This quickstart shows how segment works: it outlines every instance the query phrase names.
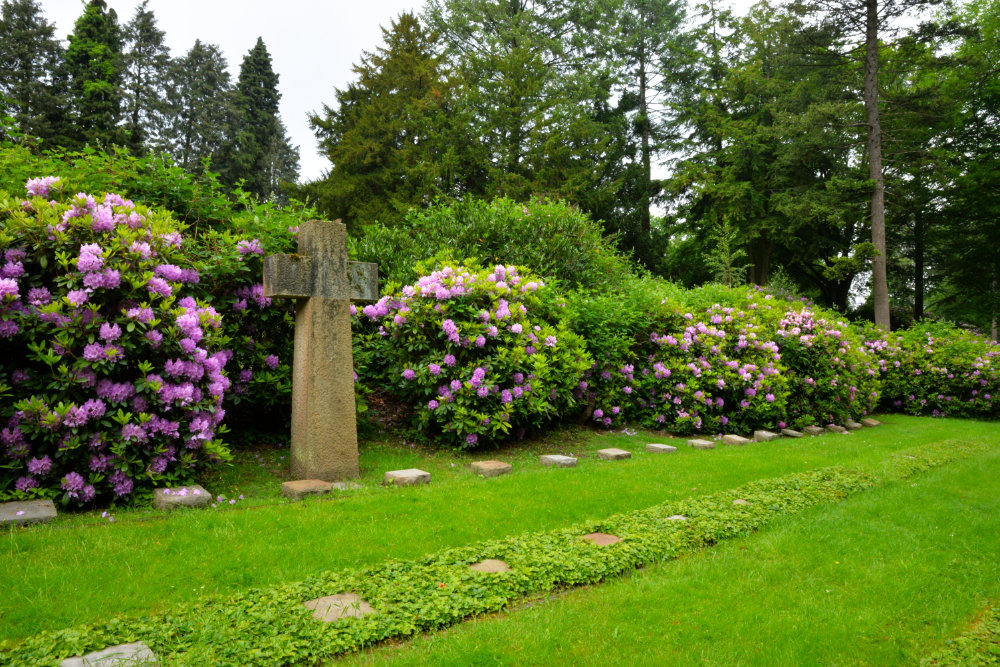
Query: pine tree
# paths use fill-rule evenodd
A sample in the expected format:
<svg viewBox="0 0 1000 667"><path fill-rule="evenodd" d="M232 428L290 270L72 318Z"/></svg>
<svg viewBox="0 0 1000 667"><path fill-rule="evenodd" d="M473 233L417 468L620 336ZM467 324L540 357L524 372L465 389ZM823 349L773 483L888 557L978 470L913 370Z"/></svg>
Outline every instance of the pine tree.
<svg viewBox="0 0 1000 667"><path fill-rule="evenodd" d="M77 129L77 144L122 144L123 134L119 125L122 118L121 93L122 71L122 33L115 10L108 9L104 0L90 0L85 7L83 15L76 21L74 32L70 36L65 58L74 110L74 119Z"/></svg>
<svg viewBox="0 0 1000 667"><path fill-rule="evenodd" d="M127 49L124 55L123 84L126 118L126 130L128 145L134 154L142 154L162 127L165 105L165 87L170 61L169 51L164 42L165 32L157 28L154 13L148 9L148 0L144 0L137 8L134 16L124 28L125 42Z"/></svg>
<svg viewBox="0 0 1000 667"><path fill-rule="evenodd" d="M64 129L64 107L66 103L60 70L63 51L59 40L54 37L54 26L44 19L40 5L34 0L5 0L0 15L0 113L12 116L20 132L48 143L56 143Z"/></svg>
<svg viewBox="0 0 1000 667"><path fill-rule="evenodd" d="M280 95L278 91L278 76L273 70L270 56L262 39L258 37L256 44L243 60L236 88L227 149L218 166L223 181L233 185L242 180L244 190L263 198L270 198L279 192L274 186L275 182L293 181L297 176L297 170L287 169L298 160L276 159L277 156L297 154L297 148L289 145L278 114ZM283 164L286 170L275 178L274 168Z"/></svg>
<svg viewBox="0 0 1000 667"><path fill-rule="evenodd" d="M171 63L166 88L167 113L164 128L154 144L156 149L170 154L178 164L191 173L201 173L204 160L220 161L225 142L231 96L231 87L226 61L219 47L196 40L192 48L183 56Z"/></svg>

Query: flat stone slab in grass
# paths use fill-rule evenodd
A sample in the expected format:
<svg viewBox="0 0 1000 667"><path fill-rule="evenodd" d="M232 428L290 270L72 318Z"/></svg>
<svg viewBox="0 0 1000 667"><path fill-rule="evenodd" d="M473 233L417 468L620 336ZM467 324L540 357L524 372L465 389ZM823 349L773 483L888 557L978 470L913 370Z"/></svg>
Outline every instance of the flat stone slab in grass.
<svg viewBox="0 0 1000 667"><path fill-rule="evenodd" d="M826 427L827 431L834 433L843 434L848 432L846 428L842 426L834 424L831 424Z"/></svg>
<svg viewBox="0 0 1000 667"><path fill-rule="evenodd" d="M670 521L682 521L687 519L687 517L683 515L674 515L667 517L666 521L667 520Z"/></svg>
<svg viewBox="0 0 1000 667"><path fill-rule="evenodd" d="M583 536L581 539L590 541L599 546L607 546L621 541L621 538L614 535L599 532L597 533L591 533Z"/></svg>
<svg viewBox="0 0 1000 667"><path fill-rule="evenodd" d="M181 507L201 507L206 506L212 501L212 497L200 484L191 486L170 488L159 488L154 490L153 505L155 509L175 509Z"/></svg>
<svg viewBox="0 0 1000 667"><path fill-rule="evenodd" d="M551 466L567 468L576 467L577 463L577 458L569 456L559 455L540 455L540 464L547 466Z"/></svg>
<svg viewBox="0 0 1000 667"><path fill-rule="evenodd" d="M780 437L778 434L769 431L763 430L759 430L754 432L753 440L757 442L766 442L774 440Z"/></svg>
<svg viewBox="0 0 1000 667"><path fill-rule="evenodd" d="M803 433L792 429L785 428L780 431L783 436L794 438L799 438L803 437Z"/></svg>
<svg viewBox="0 0 1000 667"><path fill-rule="evenodd" d="M82 656L67 658L60 663L60 667L121 667L137 665L157 665L158 661L149 647L143 641L127 644L114 646Z"/></svg>
<svg viewBox="0 0 1000 667"><path fill-rule="evenodd" d="M598 458L602 460L623 460L631 458L632 455L630 451L617 448L607 448L596 451L596 453Z"/></svg>
<svg viewBox="0 0 1000 667"><path fill-rule="evenodd" d="M724 444L732 446L743 446L748 444L752 441L739 435L732 434L728 434L722 437L722 441Z"/></svg>
<svg viewBox="0 0 1000 667"><path fill-rule="evenodd" d="M744 506L752 504L750 502L743 499L736 499L733 501L733 505Z"/></svg>
<svg viewBox="0 0 1000 667"><path fill-rule="evenodd" d="M471 464L473 472L486 478L498 476L510 473L512 470L512 465L504 462L490 460L486 461L478 461Z"/></svg>
<svg viewBox="0 0 1000 667"><path fill-rule="evenodd" d="M383 484L385 485L406 486L424 484L429 484L431 480L430 473L417 469L405 469L403 470L389 471L385 473Z"/></svg>
<svg viewBox="0 0 1000 667"><path fill-rule="evenodd" d="M368 603L357 595L352 593L347 593L328 596L304 602L303 605L308 609L314 610L312 617L323 622L332 622L347 617L359 618L375 611Z"/></svg>
<svg viewBox="0 0 1000 667"><path fill-rule="evenodd" d="M696 449L702 450L715 449L715 444L713 441L700 439L689 439L687 442L688 445Z"/></svg>
<svg viewBox="0 0 1000 667"><path fill-rule="evenodd" d="M863 428L863 425L860 423L852 420L848 420L845 425L848 430L859 430Z"/></svg>
<svg viewBox="0 0 1000 667"><path fill-rule="evenodd" d="M872 428L880 426L882 423L876 419L870 418L865 418L860 422L863 426Z"/></svg>
<svg viewBox="0 0 1000 667"><path fill-rule="evenodd" d="M507 572L510 568L504 561L495 559L485 559L469 566L471 570L486 573L496 573Z"/></svg>
<svg viewBox="0 0 1000 667"><path fill-rule="evenodd" d="M675 447L670 445L655 443L649 443L645 448L648 453L661 453L668 454L675 453L678 449Z"/></svg>
<svg viewBox="0 0 1000 667"><path fill-rule="evenodd" d="M824 428L817 426L807 426L802 429L803 433L810 436L815 436L823 434L826 430Z"/></svg>
<svg viewBox="0 0 1000 667"><path fill-rule="evenodd" d="M330 492L332 488L332 484L328 482L320 480L296 480L282 483L281 488L283 497L295 500L300 500L306 497L316 495L322 495Z"/></svg>
<svg viewBox="0 0 1000 667"><path fill-rule="evenodd" d="M0 526L5 526L9 524L20 525L35 523L45 523L54 519L57 515L56 509L52 500L18 501L0 504Z"/></svg>

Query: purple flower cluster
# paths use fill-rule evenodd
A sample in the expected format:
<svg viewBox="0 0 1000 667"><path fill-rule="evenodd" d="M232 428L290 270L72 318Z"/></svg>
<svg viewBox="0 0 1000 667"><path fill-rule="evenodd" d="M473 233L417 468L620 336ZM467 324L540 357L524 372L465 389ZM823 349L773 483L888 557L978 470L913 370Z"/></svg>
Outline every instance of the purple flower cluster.
<svg viewBox="0 0 1000 667"><path fill-rule="evenodd" d="M2 455L8 462L0 467L0 485L11 493L53 495L62 494L63 501L80 504L130 495L138 485L151 485L164 478L177 479L203 458L226 458L227 450L214 436L225 414L221 404L230 384L223 369L232 354L216 349L222 319L212 307L181 295L186 286L199 282L197 270L183 267L180 234L165 228L162 219L150 224L146 210L112 193L101 199L79 193L67 205L47 201L45 216L27 208L7 229L16 244L3 249L0 284L0 334L9 338L0 362L0 373L12 378L13 398L0 404ZM30 195L47 196L55 178L29 181Z"/></svg>

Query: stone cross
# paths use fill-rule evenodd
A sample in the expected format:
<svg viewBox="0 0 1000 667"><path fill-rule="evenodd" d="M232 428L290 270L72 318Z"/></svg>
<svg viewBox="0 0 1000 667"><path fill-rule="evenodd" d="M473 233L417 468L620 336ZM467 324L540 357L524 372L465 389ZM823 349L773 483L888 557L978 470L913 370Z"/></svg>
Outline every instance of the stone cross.
<svg viewBox="0 0 1000 667"><path fill-rule="evenodd" d="M264 257L263 289L266 297L296 297L292 396L291 471L296 478L332 481L359 476L350 315L350 300L374 300L378 299L377 264L348 261L346 226L339 222L310 221L300 224L298 235L298 255L279 254Z"/></svg>

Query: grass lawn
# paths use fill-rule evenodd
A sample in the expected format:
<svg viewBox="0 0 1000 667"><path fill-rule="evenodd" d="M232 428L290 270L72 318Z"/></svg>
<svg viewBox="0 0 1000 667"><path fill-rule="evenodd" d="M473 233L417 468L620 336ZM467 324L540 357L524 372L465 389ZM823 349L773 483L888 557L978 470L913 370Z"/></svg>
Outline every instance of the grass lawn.
<svg viewBox="0 0 1000 667"><path fill-rule="evenodd" d="M675 455L646 455L642 446L664 437L565 433L561 439L483 455L427 454L399 444L369 443L362 452L363 488L327 499L289 504L278 499L282 450L250 451L235 467L203 481L210 492L245 498L235 505L166 515L144 510L118 511L112 525L93 514L61 518L49 526L11 530L3 537L0 591L0 638L15 638L125 613L141 614L187 603L206 595L223 595L248 587L298 580L322 570L367 565L391 558L413 558L445 547L551 528L681 498L730 488L752 480L831 465L875 467L891 452L949 439L1000 442L996 424L890 416L886 418L886 427L845 436L831 435L702 452L683 448ZM431 487L385 490L378 485L385 470L420 466L433 474ZM651 568L627 581L571 594L566 599L624 588L639 593L655 572L720 557L711 551L670 566ZM515 474L487 480L474 477L463 466L475 458L497 458L515 463ZM539 451L578 454L582 459L577 469L549 470L536 464ZM634 450L636 458L626 462L595 461L593 450L613 446ZM611 598L596 602L603 614L627 613L622 625L630 626L627 611L645 602L618 605ZM655 620L621 630L661 638L665 621ZM782 554L775 556L781 582L799 566ZM538 619L534 630L517 629L520 634L547 633L559 620ZM562 601L510 615L556 609ZM741 545L788 529L784 524ZM896 546L914 559L923 551ZM755 638L761 627L740 628ZM970 562L986 552L975 550L965 558ZM688 589L684 594L696 600L705 597ZM843 531L852 525L852 515L845 515ZM469 624L469 628L486 627L492 621ZM884 495L886 490L864 495L864 499ZM464 649L444 653L457 659ZM872 536L867 542L881 544L882 537ZM992 454L975 462L997 461ZM767 620L766 607L754 607ZM550 650L542 640L540 657ZM947 467L964 470L970 462ZM726 589L744 580L737 576ZM731 611L732 600L719 609ZM644 647L655 651L655 641Z"/></svg>
<svg viewBox="0 0 1000 667"><path fill-rule="evenodd" d="M406 642L375 648L345 661L351 664L497 665L501 664L800 665L914 665L964 630L986 604L1000 595L1000 448L908 480L872 490L835 505L826 505L782 519L760 533L727 542L605 584L573 590Z"/></svg>

